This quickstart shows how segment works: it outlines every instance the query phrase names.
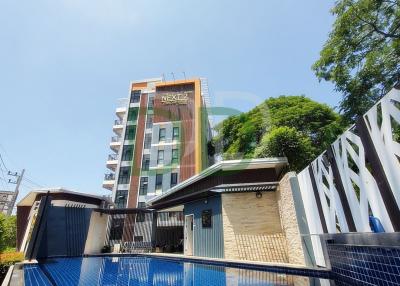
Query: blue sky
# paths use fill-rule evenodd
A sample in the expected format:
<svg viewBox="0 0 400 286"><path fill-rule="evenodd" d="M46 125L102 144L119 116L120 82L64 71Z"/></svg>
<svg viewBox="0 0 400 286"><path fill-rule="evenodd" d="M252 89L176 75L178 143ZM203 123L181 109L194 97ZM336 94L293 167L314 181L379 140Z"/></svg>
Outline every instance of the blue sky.
<svg viewBox="0 0 400 286"><path fill-rule="evenodd" d="M117 99L128 95L129 80L157 77L164 73L169 80L172 72L181 79L183 70L188 77L207 76L214 104L246 111L266 98L283 94L303 94L332 106L336 106L341 96L334 93L332 85L324 82L319 83L311 70L312 63L316 60L334 19L329 11L335 2L318 0L298 1L291 0L231 1L205 0L201 1L65 0L49 0L23 1L1 0L0 8L0 151L8 168L17 171L24 167L30 179L44 186L63 186L74 190L98 194L110 194L101 188L109 144ZM31 183L24 182L22 196L33 187Z"/></svg>

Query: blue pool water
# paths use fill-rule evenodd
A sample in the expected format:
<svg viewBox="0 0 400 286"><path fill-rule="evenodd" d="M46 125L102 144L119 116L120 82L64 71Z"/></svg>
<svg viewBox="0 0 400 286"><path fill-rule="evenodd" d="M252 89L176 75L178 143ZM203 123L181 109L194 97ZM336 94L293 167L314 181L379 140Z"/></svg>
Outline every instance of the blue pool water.
<svg viewBox="0 0 400 286"><path fill-rule="evenodd" d="M237 286L258 285L330 285L329 281L323 279L260 271L186 262L176 261L138 256L136 257L100 257L78 258L63 258L47 260L39 264L24 266L24 273L25 285L29 286L66 285L132 285L147 286L151 285L164 286L180 285L189 286L198 286L202 285L213 286L228 286L233 285Z"/></svg>

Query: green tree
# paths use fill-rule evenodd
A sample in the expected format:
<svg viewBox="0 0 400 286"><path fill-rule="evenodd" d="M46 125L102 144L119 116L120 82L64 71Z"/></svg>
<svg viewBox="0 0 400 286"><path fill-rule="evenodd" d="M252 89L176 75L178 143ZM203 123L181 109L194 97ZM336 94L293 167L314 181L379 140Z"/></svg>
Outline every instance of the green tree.
<svg viewBox="0 0 400 286"><path fill-rule="evenodd" d="M327 105L316 102L304 96L282 96L275 98L270 98L258 106L248 112L238 115L229 117L216 127L218 134L214 140L217 152L223 155L224 159L243 158L255 158L254 151L260 144L262 138L274 129L278 127L288 127L293 128L303 136L308 137L315 150L316 153L320 153L327 148L329 144L333 142L343 129L340 116L329 107Z"/></svg>
<svg viewBox="0 0 400 286"><path fill-rule="evenodd" d="M400 80L400 0L338 0L331 12L337 17L328 38L320 54L320 58L314 63L313 68L318 78L333 82L336 90L342 93L343 97L340 106L340 110L348 122L352 122L357 117L366 112L374 103L391 89Z"/></svg>
<svg viewBox="0 0 400 286"><path fill-rule="evenodd" d="M296 128L283 126L272 129L272 130L264 135L259 146L255 150L254 156L257 158L270 157L287 157L289 162L289 169L296 171L300 171L316 157L316 148L314 148L310 138L295 129Z"/></svg>
<svg viewBox="0 0 400 286"><path fill-rule="evenodd" d="M0 214L0 252L7 248L15 247L16 245L16 216L7 216L1 213Z"/></svg>

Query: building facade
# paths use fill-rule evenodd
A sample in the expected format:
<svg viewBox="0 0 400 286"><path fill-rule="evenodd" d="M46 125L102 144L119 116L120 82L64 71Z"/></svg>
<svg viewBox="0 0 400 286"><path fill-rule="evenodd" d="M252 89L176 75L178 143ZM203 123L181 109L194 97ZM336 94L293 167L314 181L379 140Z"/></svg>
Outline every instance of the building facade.
<svg viewBox="0 0 400 286"><path fill-rule="evenodd" d="M206 81L199 78L188 80L179 80L166 82L159 78L133 81L130 86L129 98L122 100L116 111L117 118L113 127L115 134L111 141L110 146L113 153L109 155L106 167L112 171L104 176L103 187L112 191L112 197L116 208L129 208L144 207L147 200L163 193L180 182L185 180L198 173L213 163L213 158L209 156L207 148L211 135L211 131L207 111L208 95Z"/></svg>
<svg viewBox="0 0 400 286"><path fill-rule="evenodd" d="M6 215L11 215L12 213L15 201L15 192L5 191L1 191L0 189L0 212Z"/></svg>

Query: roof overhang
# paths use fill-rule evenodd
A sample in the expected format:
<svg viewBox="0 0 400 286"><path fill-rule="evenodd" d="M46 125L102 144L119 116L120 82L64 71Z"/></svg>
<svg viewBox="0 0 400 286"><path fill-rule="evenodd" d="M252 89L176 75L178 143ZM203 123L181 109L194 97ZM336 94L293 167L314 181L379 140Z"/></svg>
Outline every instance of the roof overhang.
<svg viewBox="0 0 400 286"><path fill-rule="evenodd" d="M34 202L35 202L38 195L43 194L49 193L50 195L53 194L64 194L76 196L84 198L87 198L96 199L100 201L107 201L105 197L101 196L98 196L90 194L82 193L74 191L71 191L61 187L56 187L58 188L44 188L35 190L30 192L17 203L17 206L32 206Z"/></svg>
<svg viewBox="0 0 400 286"><path fill-rule="evenodd" d="M274 168L279 174L283 168L287 166L288 162L286 157L276 157L274 158L246 159L240 160L234 160L222 161L217 163L206 169L197 175L193 176L170 189L165 193L150 200L146 203L150 206L153 206L157 204L161 201L166 199L170 196L191 185L219 171L232 171L237 170L260 169L267 169ZM263 184L273 184L277 182L263 182ZM213 188L205 191L201 193L212 192ZM252 183L241 184L249 186L253 184ZM223 188L219 187L219 191ZM218 191L214 191L215 194Z"/></svg>

